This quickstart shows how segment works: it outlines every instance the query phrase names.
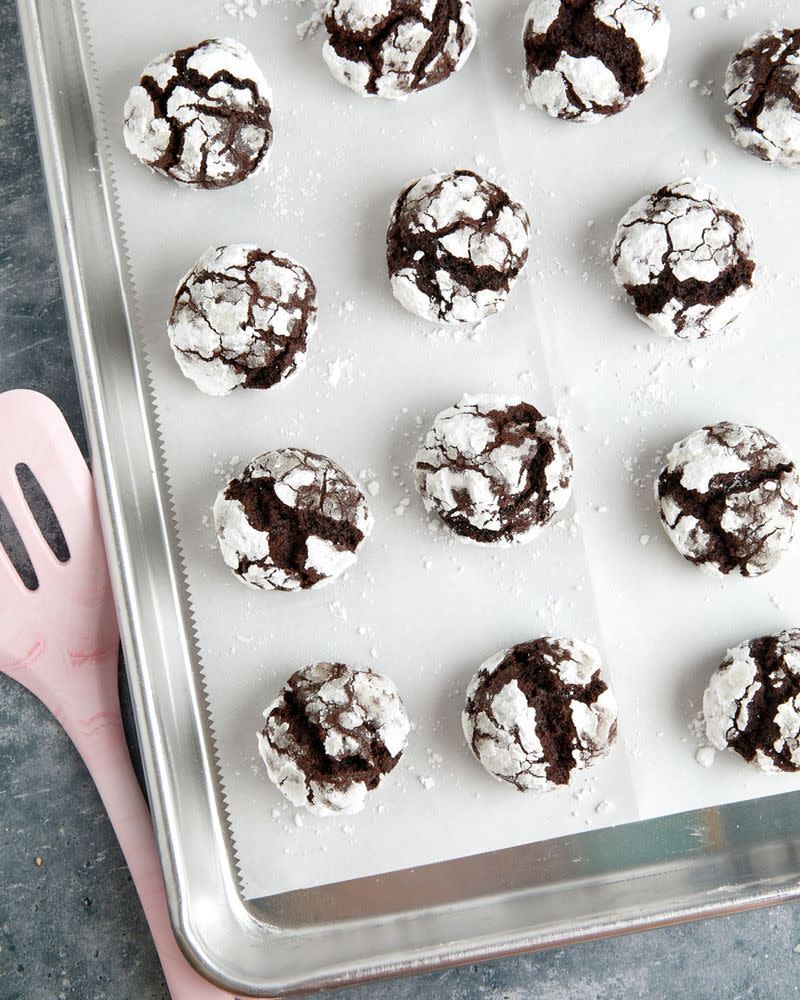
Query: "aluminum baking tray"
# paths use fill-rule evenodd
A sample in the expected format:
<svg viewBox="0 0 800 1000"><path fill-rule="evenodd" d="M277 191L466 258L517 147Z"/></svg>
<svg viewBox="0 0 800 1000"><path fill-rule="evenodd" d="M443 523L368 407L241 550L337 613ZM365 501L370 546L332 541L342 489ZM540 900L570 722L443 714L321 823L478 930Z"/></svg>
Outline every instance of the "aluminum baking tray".
<svg viewBox="0 0 800 1000"><path fill-rule="evenodd" d="M190 961L206 976L236 993L275 996L444 967L794 899L800 895L800 843L796 819L800 793L794 792L696 811L262 899L243 899L195 656L194 640L155 419L147 400L143 356L131 329L129 277L101 159L76 0L17 0L77 372L92 455L147 783L175 932Z"/></svg>

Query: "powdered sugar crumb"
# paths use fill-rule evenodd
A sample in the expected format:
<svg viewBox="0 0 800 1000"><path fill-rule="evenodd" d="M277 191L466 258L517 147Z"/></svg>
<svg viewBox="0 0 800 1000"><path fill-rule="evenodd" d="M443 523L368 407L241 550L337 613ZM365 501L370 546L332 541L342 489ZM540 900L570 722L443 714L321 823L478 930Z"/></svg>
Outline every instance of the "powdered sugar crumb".
<svg viewBox="0 0 800 1000"><path fill-rule="evenodd" d="M715 748L705 745L698 748L696 754L696 760L699 765L705 768L709 768L713 764L716 753Z"/></svg>

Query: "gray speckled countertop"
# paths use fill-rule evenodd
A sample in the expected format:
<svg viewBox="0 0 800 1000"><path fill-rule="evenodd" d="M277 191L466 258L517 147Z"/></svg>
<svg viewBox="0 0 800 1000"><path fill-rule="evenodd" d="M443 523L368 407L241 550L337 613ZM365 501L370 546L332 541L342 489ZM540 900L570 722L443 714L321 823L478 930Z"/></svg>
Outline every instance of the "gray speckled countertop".
<svg viewBox="0 0 800 1000"><path fill-rule="evenodd" d="M167 996L147 930L122 857L88 775L63 733L33 698L7 678L0 676L0 1000L158 1000ZM786 998L800 991L800 906L787 906L746 914L351 990L325 996L342 1000L434 1000L484 998L488 1000L600 1000L637 997L680 998ZM0 0L0 390L23 386L47 392L59 405L85 448L79 403L72 369L55 258L12 0Z"/></svg>

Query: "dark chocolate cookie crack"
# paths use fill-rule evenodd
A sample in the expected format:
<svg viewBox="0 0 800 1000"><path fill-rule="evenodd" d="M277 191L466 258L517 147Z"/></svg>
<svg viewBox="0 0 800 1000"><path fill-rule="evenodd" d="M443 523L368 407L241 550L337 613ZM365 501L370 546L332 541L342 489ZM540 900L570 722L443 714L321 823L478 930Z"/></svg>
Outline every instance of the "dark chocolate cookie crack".
<svg viewBox="0 0 800 1000"><path fill-rule="evenodd" d="M224 125L222 136L208 137L201 154L201 164L195 184L208 189L227 186L243 180L253 173L268 151L272 141L271 110L269 102L260 96L257 84L251 80L238 78L226 70L220 70L208 77L187 64L196 51L213 40L207 40L196 45L175 52L172 59L175 74L163 89L152 76L144 75L139 84L148 94L159 117L167 123L170 131L169 142L161 156L149 165L168 174L181 162L187 129L205 117L216 119ZM233 175L222 180L215 180L207 175L208 144L211 140L220 144L235 168ZM248 89L251 95L253 107L247 110L221 104L209 95L214 86L221 83L227 84L235 89ZM169 111L169 100L178 87L184 88L197 95L197 102L187 106L196 110L198 118L179 123ZM241 132L246 126L265 131L261 147L255 155L239 141Z"/></svg>
<svg viewBox="0 0 800 1000"><path fill-rule="evenodd" d="M697 247L680 252L689 253L702 249L705 244L705 234L721 221L727 222L732 231L731 241L719 250L736 249L736 260L725 268L712 280L706 281L695 278L677 279L670 263L674 248L669 226L678 218L674 215L665 223L652 218L640 218L624 224L619 228L628 229L641 224L661 226L664 230L667 246L662 258L662 270L645 284L625 283L624 288L632 299L638 313L645 316L661 313L670 301L677 300L681 305L673 320L678 333L684 330L688 321L687 312L697 305L716 307L742 287L752 287L755 263L736 248L736 238L742 227L742 220L734 211L716 206L709 202L663 187L653 195L653 214L665 212L664 202L671 200L693 202L713 213L713 224L702 231L703 238ZM619 262L624 244L620 241L615 250L613 261L615 267Z"/></svg>
<svg viewBox="0 0 800 1000"><path fill-rule="evenodd" d="M544 34L537 33L529 22L525 32L524 43L528 71L532 76L554 69L562 53L578 58L596 57L609 69L614 76L624 97L628 100L642 93L647 85L639 45L620 27L614 28L598 19L594 13L595 0L562 0L559 12ZM569 81L564 81L570 103L575 109L568 117L591 111L608 116L621 110L626 102L618 102L611 106L586 103L575 91ZM641 9L650 11L656 19L660 12L656 6L644 2L639 5Z"/></svg>
<svg viewBox="0 0 800 1000"><path fill-rule="evenodd" d="M467 702L467 714L473 717L483 711L500 731L505 728L493 715L492 702L508 683L515 681L536 715L536 734L542 746L542 755L547 768L546 779L556 785L567 785L576 764L573 752L579 741L572 714L571 702L577 701L589 706L593 706L607 687L597 670L588 684L569 684L559 675L558 666L571 658L568 650L546 639L538 639L512 648L493 672L483 674L480 685L474 697ZM472 737L472 749L478 759L481 736L477 728ZM511 734L520 747L524 758L528 755L517 731ZM615 738L616 726L614 722L609 735L609 742ZM604 747L588 746L591 752L603 751Z"/></svg>
<svg viewBox="0 0 800 1000"><path fill-rule="evenodd" d="M749 651L756 665L754 682L760 685L746 705L747 722L743 730L735 726L727 733L728 745L750 763L754 760L758 751L766 755L779 770L793 772L797 770L791 759L791 748L784 746L780 752L775 747L775 742L781 739L780 729L775 720L778 710L783 704L794 701L800 694L800 676L787 670L781 650L781 636L772 635L753 640L749 644ZM749 685L742 698L736 700L737 710L734 720L740 718L740 711L750 691ZM729 666L727 661L720 669Z"/></svg>
<svg viewBox="0 0 800 1000"><path fill-rule="evenodd" d="M360 31L342 27L335 17L335 3L328 11L325 22L331 46L340 58L370 66L370 75L365 87L368 94L378 94L378 81L384 72L383 60L384 46L391 38L396 29L406 20L422 24L432 33L415 60L412 71L412 90L423 90L447 78L456 69L456 62L443 51L451 23L456 23L460 52L464 43L465 27L461 20L461 0L438 0L430 18L423 17L419 0L393 0L389 13L375 25ZM440 58L433 74L426 75L427 67L438 54Z"/></svg>
<svg viewBox="0 0 800 1000"><path fill-rule="evenodd" d="M270 563L241 556L237 573L245 577L252 564L269 570L276 566L299 580L302 590L311 587L326 577L312 567L306 565L308 556L307 539L313 535L331 543L341 551L355 551L364 539L364 533L355 526L356 512L362 498L357 489L353 488L351 503L340 488L334 492L343 515L343 520L337 520L322 513L323 504L331 499L327 486L329 472L326 468L322 474L322 484L318 496L311 496L311 505L303 506L303 491L317 492L316 484L298 489L298 503L295 507L287 505L276 494L274 481L269 477L252 478L248 471L228 485L224 495L227 500L238 501L243 507L247 520L255 530L265 533L268 537ZM328 462L321 456L308 453L310 458ZM315 477L318 470L311 469Z"/></svg>
<svg viewBox="0 0 800 1000"><path fill-rule="evenodd" d="M390 276L402 270L413 270L416 285L432 302L441 299L441 291L436 275L438 271L444 270L458 283L474 295L485 290L508 293L511 285L527 260L528 250L518 256L513 254L510 242L495 231L495 223L502 210L514 207L509 195L499 186L489 183L471 170L459 170L447 175L426 195L426 199L434 199L443 186L462 176L475 178L479 185L479 193L486 206L480 219L461 216L445 227L431 231L422 228L417 232L413 227L413 210L409 220L406 205L409 194L418 182L414 182L402 191L395 207L387 234L387 262ZM476 265L469 259L456 257L441 244L442 239L463 228L471 229L475 235L488 233L501 240L509 250L508 264L501 270L488 265Z"/></svg>
<svg viewBox="0 0 800 1000"><path fill-rule="evenodd" d="M190 288L210 283L212 287L237 289L243 286L248 289L248 305L247 324L253 331L246 348L235 355L221 347L206 355L187 347L180 347L181 353L195 356L204 361L219 359L236 372L245 375L244 388L268 388L280 382L294 363L294 358L306 348L309 321L316 315L316 288L307 273L302 284L305 294L295 291L284 301L276 302L272 313L283 307L293 315L299 313L289 327L288 335L277 338L269 330L256 326L255 309L257 305L265 306L264 291L252 275L255 264L268 261L294 272L295 266L280 254L254 249L248 252L244 266L220 271L207 270L191 271L176 293L173 321L178 313L185 310L197 317L222 340L224 335L215 328L206 312L193 298ZM246 360L259 339L272 348L272 360L266 365L254 367ZM287 366L287 358L292 360Z"/></svg>
<svg viewBox="0 0 800 1000"><path fill-rule="evenodd" d="M728 501L738 493L745 497L767 482L775 483L775 492L779 493L782 476L794 472L793 463L782 463L768 467L764 459L771 449L768 444L746 455L751 467L744 471L718 474L711 478L707 492L701 492L685 488L681 481L683 471L680 467L672 472L666 469L661 473L658 483L659 497L662 503L667 498L674 502L680 512L673 528L685 516L694 517L709 539L706 552L701 556L684 553L689 561L698 564L710 562L716 565L724 575L738 569L745 576L750 575L746 565L758 556L770 537L759 538L756 533L761 518L755 516L753 528L734 533L725 532L720 524L729 505ZM712 427L705 427L705 431L725 449L731 449L730 444Z"/></svg>

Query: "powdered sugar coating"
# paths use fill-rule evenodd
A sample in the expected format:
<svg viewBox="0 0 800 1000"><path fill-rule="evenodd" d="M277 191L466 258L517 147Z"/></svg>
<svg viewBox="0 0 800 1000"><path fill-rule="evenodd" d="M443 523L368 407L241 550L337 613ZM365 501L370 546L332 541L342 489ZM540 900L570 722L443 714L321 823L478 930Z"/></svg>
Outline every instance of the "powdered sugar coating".
<svg viewBox="0 0 800 1000"><path fill-rule="evenodd" d="M428 511L437 513L451 530L466 540L499 546L531 542L567 503L571 495L573 466L571 452L561 428L555 418L547 417L519 397L464 396L461 402L439 413L414 461L415 484Z"/></svg>
<svg viewBox="0 0 800 1000"><path fill-rule="evenodd" d="M776 634L745 642L727 652L725 660L712 677L702 700L708 742L717 749L731 749L767 773L800 770L800 630L788 629Z"/></svg>
<svg viewBox="0 0 800 1000"><path fill-rule="evenodd" d="M237 387L266 388L289 379L304 366L308 339L316 331L317 309L316 288L308 272L295 259L276 251L266 252L254 245L236 244L211 248L203 254L178 287L168 327L170 343L182 373L208 395L223 396Z"/></svg>
<svg viewBox="0 0 800 1000"><path fill-rule="evenodd" d="M323 56L333 75L337 80L364 96L376 96L403 101L411 94L428 88L446 79L462 67L472 50L478 32L471 0L334 0L330 0L325 19L328 37L323 46Z"/></svg>
<svg viewBox="0 0 800 1000"><path fill-rule="evenodd" d="M264 712L265 724L258 736L259 750L271 780L292 804L322 816L337 813L358 813L363 809L368 795L396 765L406 747L411 722L393 681L371 669L355 669L342 664L320 662L296 671L276 700Z"/></svg>
<svg viewBox="0 0 800 1000"><path fill-rule="evenodd" d="M742 149L765 160L795 168L800 167L800 29L770 29L748 38L743 47L732 59L727 69L725 80L725 93L731 112L727 117L733 139Z"/></svg>
<svg viewBox="0 0 800 1000"><path fill-rule="evenodd" d="M504 650L485 661L473 678L468 689L462 725L466 741L478 761L494 778L514 785L521 791L543 792L568 784L575 772L587 768L607 754L617 735L617 707L614 695L601 678L602 663L596 649L581 641L564 638L543 638Z"/></svg>
<svg viewBox="0 0 800 1000"><path fill-rule="evenodd" d="M365 497L357 483L338 465L329 458L299 448L286 448L268 452L256 458L218 494L214 507L214 516L220 550L225 562L242 581L255 588L288 591L320 587L339 576L355 563L359 549L371 531L374 522Z"/></svg>
<svg viewBox="0 0 800 1000"><path fill-rule="evenodd" d="M152 169L184 185L208 189L231 186L262 170L267 165L272 139L271 113L272 95L269 85L248 49L234 38L210 39L191 47L159 56L145 67L139 84L133 87L125 104L123 135L128 150Z"/></svg>
<svg viewBox="0 0 800 1000"><path fill-rule="evenodd" d="M526 14L523 37L526 56L525 83L527 102L553 116L571 121L595 122L621 111L662 71L669 45L670 25L656 0L532 0Z"/></svg>
<svg viewBox="0 0 800 1000"><path fill-rule="evenodd" d="M625 291L641 319L660 335L685 340L697 340L719 333L737 319L750 301L755 269L752 234L746 222L731 208L723 204L712 187L692 178L665 187L641 199L624 215L618 226L612 257L616 282Z"/></svg>
<svg viewBox="0 0 800 1000"><path fill-rule="evenodd" d="M775 567L793 541L800 504L800 477L792 459L775 438L759 428L726 421L700 429L676 444L668 454L666 466L656 481L655 492L666 533L681 554L711 575L739 574L748 577L760 576Z"/></svg>
<svg viewBox="0 0 800 1000"><path fill-rule="evenodd" d="M387 263L393 292L398 301L409 311L429 321L454 325L476 323L501 310L517 277L528 259L530 226L526 210L497 185L468 170L458 170L449 174L432 174L415 181L402 191L392 208L387 237Z"/></svg>

